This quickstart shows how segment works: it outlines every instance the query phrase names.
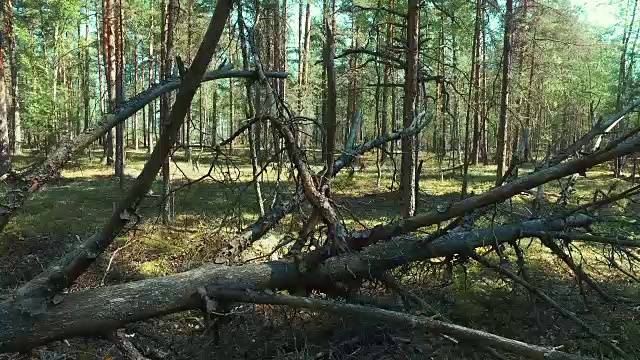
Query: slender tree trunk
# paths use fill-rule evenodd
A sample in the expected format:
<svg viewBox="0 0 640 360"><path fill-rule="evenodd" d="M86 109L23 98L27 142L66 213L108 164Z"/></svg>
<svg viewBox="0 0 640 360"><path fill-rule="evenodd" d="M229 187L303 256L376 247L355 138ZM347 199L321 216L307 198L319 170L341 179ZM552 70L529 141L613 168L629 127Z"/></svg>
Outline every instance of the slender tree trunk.
<svg viewBox="0 0 640 360"><path fill-rule="evenodd" d="M5 43L0 35L0 176L6 174L12 170L12 165L10 153L9 122L7 114L6 92L5 85L5 56L8 52L5 51ZM0 8L0 12L2 16L7 16L3 4Z"/></svg>
<svg viewBox="0 0 640 360"><path fill-rule="evenodd" d="M287 42L288 38L287 23L287 1L285 0L282 3L282 9L281 14L280 21L278 25L279 31L281 35L280 53L278 55L280 58L280 70L286 73L287 69ZM279 83L279 95L283 102L285 100L286 92L286 83L285 79L276 79Z"/></svg>
<svg viewBox="0 0 640 360"><path fill-rule="evenodd" d="M527 91L527 100L525 118L525 125L524 134L527 134L526 138L528 139L530 130L532 126L532 106L534 101L533 96L533 92L535 71L536 37L537 30L534 26L533 33L531 44L530 66L529 79L529 83ZM530 158L530 145L528 140L524 144L524 148L523 161L528 162Z"/></svg>
<svg viewBox="0 0 640 360"><path fill-rule="evenodd" d="M408 6L407 31L407 65L405 71L403 116L403 126L406 128L412 124L416 116L417 79L418 75L418 56L420 4L418 0L409 0ZM415 136L407 136L402 139L401 183L402 191L402 202L401 215L406 218L414 215L416 203L415 182L415 165L414 156Z"/></svg>
<svg viewBox="0 0 640 360"><path fill-rule="evenodd" d="M623 41L619 64L618 87L616 97L616 110L619 111L622 107L627 90L627 84L631 74L626 72L627 64L627 57L630 39L633 32L633 27L635 22L638 0L634 0L631 16L628 26L625 26L623 34ZM617 158L613 160L614 168L614 176L618 179L621 175L623 158Z"/></svg>
<svg viewBox="0 0 640 360"><path fill-rule="evenodd" d="M335 41L334 34L327 21L325 21L325 26L326 40L324 50L323 58L325 69L327 76L327 81L326 130L326 169L325 178L330 179L334 174L334 163L336 143L337 119L337 108L336 73L334 64L335 52ZM334 12L331 17L335 16Z"/></svg>
<svg viewBox="0 0 640 360"><path fill-rule="evenodd" d="M480 125L480 149L482 161L484 165L488 165L488 151L487 128L486 126L487 122L487 98L486 94L487 84L487 73L486 69L487 59L487 45L486 38L485 13L485 5L483 1L482 14L482 27L481 32L482 42L481 53L482 51L481 60L481 81L480 88L481 108L480 112L481 116Z"/></svg>
<svg viewBox="0 0 640 360"><path fill-rule="evenodd" d="M148 137L147 112L148 108L146 107L141 109L142 113L142 122L141 126L142 134L142 148L146 148L148 145L147 141ZM145 81L146 75L144 65L139 69L140 75L140 88L144 90L146 86ZM142 46L142 38L140 38L141 50L145 50ZM144 53L140 54L144 57ZM144 63L142 61L141 65Z"/></svg>
<svg viewBox="0 0 640 360"><path fill-rule="evenodd" d="M234 79L229 78L229 113L228 126L232 133L234 127L235 109L234 86ZM233 33L233 27L231 21L229 17L228 22L229 34L228 32L229 39L229 43L233 42L232 41ZM231 46L229 46L229 58L232 64L234 63L234 56ZM233 149L234 143L232 142L229 144L231 152Z"/></svg>
<svg viewBox="0 0 640 360"><path fill-rule="evenodd" d="M104 48L103 40L101 43L101 36L98 35L101 28L98 18L99 9L98 4L98 0L95 0L96 22L96 31L97 63L98 74L99 96L99 108L101 117L104 113L104 99L103 76L102 72L103 66L103 60L102 51ZM104 12L102 17L104 18ZM104 25L104 19L103 23Z"/></svg>
<svg viewBox="0 0 640 360"><path fill-rule="evenodd" d="M214 84L212 95L212 105L211 128L211 145L213 150L215 151L215 145L217 144L218 132L218 126L219 122L218 117L218 111L217 107L218 101L218 91L217 84Z"/></svg>
<svg viewBox="0 0 640 360"><path fill-rule="evenodd" d="M468 188L468 168L470 163L475 165L478 161L480 129L479 128L479 83L478 79L479 75L479 68L478 64L479 58L480 23L480 9L482 0L477 0L476 7L475 32L472 44L472 53L471 76L469 87L465 126L464 162L463 165L463 181L461 195L463 198L466 196ZM470 117L473 110L473 136L471 146L469 150ZM472 93L474 96L474 102L471 101Z"/></svg>
<svg viewBox="0 0 640 360"><path fill-rule="evenodd" d="M154 83L154 65L155 67L154 58L154 17L152 12L150 15L149 42L149 53L148 76L148 84L150 88ZM156 122L155 109L154 107L155 101L149 102L147 121L148 125L147 136L147 153L151 153L154 146L155 137L155 126ZM153 0L150 0L150 10L153 10Z"/></svg>
<svg viewBox="0 0 640 360"><path fill-rule="evenodd" d="M82 81L83 97L83 106L84 114L83 131L85 131L89 128L90 104L90 92L89 81L91 72L90 68L89 47L89 23L90 19L89 14L89 0L85 0L85 23L84 46L84 72Z"/></svg>
<svg viewBox="0 0 640 360"><path fill-rule="evenodd" d="M483 5L483 0L476 0L476 14L474 35L472 53L472 80L470 86L472 87L473 95L473 134L471 146L471 151L470 162L474 165L479 162L481 129L480 128L480 80L479 82L480 74L481 59L480 57L482 45L481 24L483 21L483 15L482 11Z"/></svg>
<svg viewBox="0 0 640 360"><path fill-rule="evenodd" d="M255 136L261 135L255 130L260 129L254 124L248 128L248 141L252 170L252 174L254 179L253 184L257 203L260 214L263 216L265 212L261 188L261 182L257 175L258 173L258 160L255 143ZM244 70L248 70L249 66L249 53L248 42L245 33L245 25L243 15L243 11L242 2L238 2L238 13L239 33L243 65ZM247 102L245 114L247 118L255 116L256 112L252 102L253 95L252 92L252 84L249 82L245 82L245 87ZM216 114L212 114L212 116L217 116ZM256 92L256 96L258 96L258 92ZM259 103L256 104L258 107Z"/></svg>
<svg viewBox="0 0 640 360"><path fill-rule="evenodd" d="M187 13L187 61L190 65L193 61L192 48L192 30L193 26L192 22L193 18L193 4L194 0L188 0ZM184 131L184 135L183 140L185 148L185 155L188 162L191 163L192 159L192 153L190 145L191 130L192 122L192 113L191 109L187 112L187 116L183 127ZM215 139L215 133L214 136Z"/></svg>
<svg viewBox="0 0 640 360"><path fill-rule="evenodd" d="M512 76L511 67L511 37L513 30L513 0L506 0L505 27L504 32L503 53L502 85L500 114L498 127L497 150L496 158L497 166L497 174L496 183L499 183L507 166L508 119L508 111L510 90L509 88Z"/></svg>
<svg viewBox="0 0 640 360"><path fill-rule="evenodd" d="M5 31L7 43L9 60L11 68L10 72L11 84L11 103L9 117L9 121L11 125L11 143L14 154L21 154L22 136L18 91L18 61L16 51L16 38L14 30L14 17L13 0L7 0L4 18L5 16Z"/></svg>
<svg viewBox="0 0 640 360"><path fill-rule="evenodd" d="M321 158L324 164L327 159L327 136L326 130L328 129L327 106L328 91L327 80L326 66L323 66L322 73L322 95L320 107L320 115L321 117L320 122L322 125L321 127L324 131L320 133ZM330 0L323 0L323 7L322 20L323 28L326 32L329 16L329 4Z"/></svg>
<svg viewBox="0 0 640 360"><path fill-rule="evenodd" d="M202 148L204 145L204 124L206 117L205 119L204 113L203 98L202 91L202 87L200 87L198 91L199 91L199 110L200 108L199 115L199 146ZM212 114L212 117L217 115L217 113L216 114ZM213 89L217 90L217 87ZM216 144L212 144L213 147ZM217 107L216 110L217 111Z"/></svg>
<svg viewBox="0 0 640 360"><path fill-rule="evenodd" d="M115 17L115 52L116 56L115 63L115 87L116 91L115 100L115 105L114 109L118 107L124 100L124 48L123 37L124 29L122 0L118 0L117 5L114 3ZM125 155L124 123L121 123L116 126L116 148L115 175L119 177L120 181L120 189L124 188L124 169Z"/></svg>
<svg viewBox="0 0 640 360"><path fill-rule="evenodd" d="M163 24L162 28L163 36L161 58L161 75L163 81L171 77L173 62L173 32L175 21L177 8L176 0L165 0L163 6ZM162 218L163 224L167 225L173 223L173 196L171 192L170 156L167 156L162 166L162 196L163 200L162 211ZM160 117L162 125L163 130L168 123L171 103L171 98L169 93L162 95L160 109Z"/></svg>
<svg viewBox="0 0 640 360"><path fill-rule="evenodd" d="M114 112L116 105L116 56L117 58L114 29L114 19L115 13L114 4L114 0L104 0L103 17L104 37L105 48L106 78L108 98L108 106L109 112ZM107 134L105 145L105 161L106 165L113 165L114 161L113 156L113 145L114 131L110 130Z"/></svg>
<svg viewBox="0 0 640 360"><path fill-rule="evenodd" d="M133 52L134 82L133 80L134 86L134 94L138 94L138 81L139 77L138 64L138 51L139 43L136 37L133 40ZM139 149L138 128L138 118L136 112L132 119L132 139L134 151Z"/></svg>
<svg viewBox="0 0 640 360"><path fill-rule="evenodd" d="M304 72L303 55L304 50L303 47L303 5L304 7L303 0L299 0L298 21L298 61L299 65L298 69L298 94L297 98L298 104L297 103L298 112L302 114L302 92Z"/></svg>

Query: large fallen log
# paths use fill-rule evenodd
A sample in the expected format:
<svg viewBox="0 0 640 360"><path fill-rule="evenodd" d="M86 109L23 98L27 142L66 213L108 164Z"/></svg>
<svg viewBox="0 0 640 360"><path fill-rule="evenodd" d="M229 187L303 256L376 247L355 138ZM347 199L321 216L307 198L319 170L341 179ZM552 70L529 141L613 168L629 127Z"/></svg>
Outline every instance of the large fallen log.
<svg viewBox="0 0 640 360"><path fill-rule="evenodd" d="M130 99L117 108L114 113L106 114L92 127L85 130L76 137L64 139L43 163L14 176L12 187L7 196L0 206L0 233L5 227L15 214L30 198L36 192L40 190L42 186L57 176L64 167L76 154L85 149L117 125L125 121L140 110L163 94L178 89L181 84L181 78L173 78L153 86ZM201 81L211 81L228 78L253 78L257 76L255 71L235 70L228 68L223 68L206 72ZM264 75L270 78L286 78L288 73L280 72L268 72Z"/></svg>
<svg viewBox="0 0 640 360"><path fill-rule="evenodd" d="M214 296L216 290L273 289L287 289L305 286L312 288L358 277L369 277L412 262L463 253L479 247L512 241L523 237L525 233L537 231L557 231L591 224L595 219L585 215L576 215L566 219L559 219L548 222L537 220L466 232L451 233L432 242L429 237L423 238L402 237L367 247L362 251L328 259L312 272L302 273L295 261L276 261L260 264L249 264L241 266L205 265L197 269L173 275L60 295L48 301L40 313L25 312L18 299L11 299L0 303L0 352L23 351L57 340L73 337L101 334L121 327L128 323L191 309L199 309L202 304L197 288L206 287Z"/></svg>

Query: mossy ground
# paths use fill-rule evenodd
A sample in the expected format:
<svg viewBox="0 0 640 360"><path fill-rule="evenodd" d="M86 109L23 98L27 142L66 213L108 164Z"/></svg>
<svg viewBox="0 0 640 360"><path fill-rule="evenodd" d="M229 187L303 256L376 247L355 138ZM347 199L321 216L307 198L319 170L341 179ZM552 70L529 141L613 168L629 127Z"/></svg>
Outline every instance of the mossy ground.
<svg viewBox="0 0 640 360"><path fill-rule="evenodd" d="M206 153L193 153L198 162L187 162L184 153L175 154L172 169L175 188L183 186L175 195L176 222L171 226L161 225L157 196L148 196L140 210L141 222L117 240L92 269L79 280L77 288L115 283L187 270L214 259L227 240L258 217L254 188L251 184L251 166L243 149L236 149L234 154L219 158L210 179L187 185L208 172L212 156ZM456 345L448 340L407 329L392 329L383 324L370 324L361 319L350 321L320 314L264 306L245 308L227 324L222 325L217 344L211 331L203 332L200 314L190 313L175 315L136 326L148 338L157 337L158 347L166 349L176 358L262 358L419 359L428 358L447 359L487 357L472 348ZM111 168L101 164L98 149L70 164L60 179L49 184L22 209L0 239L0 287L9 291L30 278L51 262L101 226L123 194ZM454 266L451 272L438 264L426 263L396 271L405 283L457 323L525 341L551 346L561 346L567 351L598 356L609 352L544 303L534 300L521 288L472 262ZM523 240L532 281L565 307L575 312L591 326L634 356L640 358L640 308L631 303L604 303L589 291L585 297L580 296L579 286L562 262L535 241ZM334 199L348 226L359 228L386 222L399 217L400 202L396 185L390 188L394 171L390 161L381 168L379 187L375 157L365 157L366 169L352 174L346 169L332 182ZM458 171L442 173L432 157L424 154L425 163L420 176L419 212L459 199L462 178ZM640 285L611 268L602 258L602 246L579 246L585 267L608 291L640 300ZM587 177L579 179L573 199L576 204L591 201L594 191L619 191L629 186L629 181L612 179L610 170L603 166L588 172ZM286 200L294 190L288 169L267 168L261 183L266 207L281 200ZM60 345L40 350L67 354L68 358L88 359L119 355L107 342L87 343L73 340L71 348ZM599 230L636 236L634 203L626 201L605 215L619 220ZM271 248L286 236L294 236L299 230L299 213L288 217L258 245L264 250ZM470 169L470 192L480 193L490 188L495 180L495 166L475 166ZM525 211L533 196L524 193L495 211L503 221ZM147 154L142 150L128 151L125 190L143 167ZM560 182L556 181L544 187L549 211L560 194ZM398 305L398 299L371 283L367 290ZM17 160L16 167L26 167L35 158L28 154ZM153 186L153 194L160 194L159 177Z"/></svg>

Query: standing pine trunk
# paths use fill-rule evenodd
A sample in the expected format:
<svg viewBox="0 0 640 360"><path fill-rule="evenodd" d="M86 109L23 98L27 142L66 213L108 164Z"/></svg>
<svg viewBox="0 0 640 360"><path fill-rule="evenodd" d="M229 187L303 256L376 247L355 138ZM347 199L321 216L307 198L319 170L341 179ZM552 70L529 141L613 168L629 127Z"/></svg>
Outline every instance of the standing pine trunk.
<svg viewBox="0 0 640 360"><path fill-rule="evenodd" d="M154 82L154 17L152 12L150 15L149 40L149 52L148 75L148 85L150 89L153 86ZM155 111L154 107L155 101L150 101L148 108L147 123L148 127L146 132L148 137L146 141L147 143L147 153L151 153L154 146L155 126L156 120ZM153 8L153 0L150 0L150 10L154 9Z"/></svg>
<svg viewBox="0 0 640 360"><path fill-rule="evenodd" d="M479 83L478 79L479 75L479 49L480 47L478 43L480 38L480 9L482 0L477 0L476 8L475 31L474 37L472 43L472 53L471 76L469 87L465 125L464 163L463 164L463 182L461 192L462 199L466 196L468 188L468 170L470 163L474 165L478 163L479 147L480 142L479 109ZM473 110L473 134L471 148L469 150L470 116ZM475 100L471 101L472 93Z"/></svg>
<svg viewBox="0 0 640 360"><path fill-rule="evenodd" d="M103 68L103 59L102 52L104 48L104 44L101 42L101 38L97 33L96 37L97 59L98 78L99 92L99 97L98 101L100 113L101 117L104 113L104 94L102 70ZM96 30L98 34L100 29L100 24L98 18L98 0L95 0L96 22ZM104 12L103 14L103 20L104 18Z"/></svg>
<svg viewBox="0 0 640 360"><path fill-rule="evenodd" d="M303 1L299 0L298 21L298 78L298 82L297 107L298 113L302 113L302 92L304 72L303 57L303 19Z"/></svg>
<svg viewBox="0 0 640 360"><path fill-rule="evenodd" d="M386 62L384 68L384 75L383 79L384 85L382 91L382 102L381 131L381 135L387 135L389 124L388 109L389 111L389 83L390 85L392 67L390 63ZM388 49L392 46L394 29L391 21L389 21L386 27L386 39L385 44ZM381 150L382 150L380 162L384 164L386 160L388 147L387 143L383 143ZM393 9L393 0L392 0L390 5Z"/></svg>
<svg viewBox="0 0 640 360"><path fill-rule="evenodd" d="M165 80L171 77L172 69L173 47L173 32L177 8L176 0L168 0L168 5L165 0L162 7L163 13L161 64L161 79ZM166 225L173 223L173 197L171 193L170 174L170 161L171 156L167 156L162 166L162 223ZM169 119L170 103L171 103L170 94L166 93L161 97L160 107L161 131L164 131ZM170 146L170 144L163 144L160 146Z"/></svg>
<svg viewBox="0 0 640 360"><path fill-rule="evenodd" d="M14 154L21 154L22 134L20 118L18 91L18 65L16 51L16 38L14 30L14 19L13 0L7 0L5 12L4 16L5 20L5 31L10 64L11 92L11 103L9 115L9 122L11 125L11 143Z"/></svg>
<svg viewBox="0 0 640 360"><path fill-rule="evenodd" d="M408 6L406 60L404 91L403 116L403 126L406 128L412 124L416 116L417 81L418 73L418 53L419 31L419 10L420 4L418 0L409 0ZM401 179L402 195L402 202L401 215L406 218L414 215L416 203L415 182L415 165L414 156L415 136L407 136L402 139Z"/></svg>
<svg viewBox="0 0 640 360"><path fill-rule="evenodd" d="M138 65L138 51L139 41L137 41L137 38L134 38L133 45L133 56L134 78L134 94L138 94L138 80L139 76ZM137 150L139 149L138 128L138 117L137 113L133 115L132 124L132 140L134 149ZM144 109L142 112L144 118Z"/></svg>
<svg viewBox="0 0 640 360"><path fill-rule="evenodd" d="M507 153L508 111L510 90L509 89L512 75L511 68L511 39L513 28L513 0L506 0L505 27L504 31L503 50L502 88L501 95L501 104L498 131L496 160L497 164L497 171L496 184L499 185L506 167Z"/></svg>
<svg viewBox="0 0 640 360"><path fill-rule="evenodd" d="M7 113L6 93L4 77L5 73L4 66L4 54L7 53L3 51L5 46L2 34L0 34L0 110L0 176L6 174L11 171L12 167L11 159L10 155L9 128ZM3 7L0 7L0 12L4 13Z"/></svg>
<svg viewBox="0 0 640 360"><path fill-rule="evenodd" d="M108 99L108 112L114 112L116 104L116 54L115 45L114 22L114 0L103 0L103 34L105 51L104 55L106 74L106 80ZM104 160L107 165L113 165L114 161L113 156L113 143L114 133L111 129L107 134L106 140L104 143Z"/></svg>
<svg viewBox="0 0 640 360"><path fill-rule="evenodd" d="M251 163L252 167L252 174L254 179L253 184L257 203L261 216L265 214L264 203L261 190L261 182L257 175L258 173L258 161L255 143L255 136L259 136L258 128L255 123L248 128L248 139ZM248 42L245 33L245 25L243 15L243 10L242 3L238 1L238 15L239 33L243 66L246 71L249 67L249 53ZM255 109L252 102L253 101L252 86L251 82L245 82L246 97L247 101L246 113L246 117L250 118L256 115ZM217 117L217 113L213 112L212 117ZM259 96L257 92L255 96Z"/></svg>
<svg viewBox="0 0 640 360"><path fill-rule="evenodd" d="M191 108L187 113L187 114L183 128L183 141L185 149L185 155L188 163L191 163L192 159L192 153L190 145L191 129L192 123L193 121ZM192 43L192 32L193 4L193 0L188 0L187 15L187 60L188 64L191 64L193 60L192 51L191 53Z"/></svg>
<svg viewBox="0 0 640 360"><path fill-rule="evenodd" d="M228 129L233 133L234 126L235 110L234 87L234 79L229 77L229 110ZM230 45L232 42L233 32L233 28L231 18L228 18L228 29L229 27L228 35L228 39ZM231 46L229 46L228 52L230 61L233 65L235 62L234 56ZM232 153L234 147L233 140L230 144L230 150Z"/></svg>
<svg viewBox="0 0 640 360"><path fill-rule="evenodd" d="M476 0L476 14L472 53L472 78L471 85L473 93L473 133L471 147L471 153L470 160L471 164L475 165L479 162L481 129L480 122L480 84L481 50L482 46L481 27L484 17L482 10L483 6L483 0Z"/></svg>
<svg viewBox="0 0 640 360"><path fill-rule="evenodd" d="M89 128L90 104L90 93L89 86L90 70L89 45L89 0L85 0L85 23L84 46L84 70L82 82L83 94L83 109L84 113L83 130L85 131Z"/></svg>
<svg viewBox="0 0 640 360"><path fill-rule="evenodd" d="M618 79L618 86L616 100L616 110L618 111L622 108L623 99L626 94L627 87L630 76L626 71L627 65L627 55L629 48L629 44L635 22L638 0L635 0L633 6L630 20L628 26L624 27L622 49L620 56ZM622 158L614 158L614 176L617 178L621 176L622 166Z"/></svg>
<svg viewBox="0 0 640 360"><path fill-rule="evenodd" d="M333 30L329 27L329 23L325 20L326 43L323 53L323 60L327 78L327 94L325 115L326 117L326 169L325 177L330 180L334 173L334 162L336 142L337 113L336 109L337 105L336 76L334 61L335 55L335 44ZM332 18L336 15L333 13Z"/></svg>
<svg viewBox="0 0 640 360"><path fill-rule="evenodd" d="M115 37L115 52L116 56L115 83L116 92L115 99L115 105L113 109L117 108L124 100L124 59L123 55L124 51L123 36L123 15L122 0L118 0L117 6L115 6L115 22L116 26ZM124 123L122 122L116 125L116 151L115 174L120 180L120 188L124 188L124 164L125 160L124 149Z"/></svg>

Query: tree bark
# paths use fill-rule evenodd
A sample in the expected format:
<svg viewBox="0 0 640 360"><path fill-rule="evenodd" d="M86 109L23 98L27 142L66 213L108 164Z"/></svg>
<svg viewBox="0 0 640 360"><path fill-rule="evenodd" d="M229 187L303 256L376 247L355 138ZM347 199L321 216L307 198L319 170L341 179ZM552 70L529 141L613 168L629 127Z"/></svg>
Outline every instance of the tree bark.
<svg viewBox="0 0 640 360"><path fill-rule="evenodd" d="M105 49L104 53L106 74L106 80L108 99L108 112L113 113L116 108L116 57L117 57L115 45L114 22L115 11L114 6L114 0L103 0L103 29ZM114 161L113 156L114 149L113 144L114 133L110 130L107 134L106 140L104 144L104 160L106 165L113 165Z"/></svg>
<svg viewBox="0 0 640 360"><path fill-rule="evenodd" d="M325 24L326 41L324 47L323 56L324 65L327 78L327 92L325 116L326 128L325 126L326 136L326 172L325 177L329 179L335 174L334 163L336 142L337 120L337 108L336 75L334 62L335 54L335 41L332 29L326 20Z"/></svg>
<svg viewBox="0 0 640 360"><path fill-rule="evenodd" d="M11 125L11 141L13 153L18 155L22 153L22 134L20 114L18 87L18 60L16 50L16 38L14 28L14 17L13 0L7 0L5 12L4 16L5 20L5 29L9 59L11 70L11 103L9 115L9 122Z"/></svg>
<svg viewBox="0 0 640 360"><path fill-rule="evenodd" d="M503 44L503 57L502 80L501 103L498 131L496 160L497 164L497 182L501 181L504 172L507 166L507 152L508 130L508 113L510 89L509 90L512 75L511 66L511 37L513 30L513 0L506 0L505 26Z"/></svg>
<svg viewBox="0 0 640 360"><path fill-rule="evenodd" d="M255 143L255 137L260 135L256 130L258 128L254 125L251 125L248 130L248 137L249 153L252 169L253 180L253 185L256 196L256 200L261 218L265 216L264 201L262 195L261 182L257 175L258 171L258 160ZM249 45L247 40L245 30L246 32L242 3L238 3L238 14L239 34L242 53L243 68L248 71L249 65ZM245 89L247 101L246 112L246 117L251 118L256 116L256 112L252 102L253 97L252 84L249 82L245 82Z"/></svg>
<svg viewBox="0 0 640 360"><path fill-rule="evenodd" d="M140 44L136 36L133 40L133 54L134 80L133 82L134 94L138 93L139 80L138 57L138 48ZM132 117L132 139L134 151L139 149L138 122L137 113ZM143 111L143 118L144 116L144 109ZM144 85L141 86L144 87Z"/></svg>
<svg viewBox="0 0 640 360"><path fill-rule="evenodd" d="M124 99L124 41L124 26L122 0L117 0L118 4L113 4L114 8L115 22L115 52L116 56L115 63L115 104L114 109L120 106ZM115 174L119 179L121 189L125 188L124 187L125 145L125 133L124 122L116 125Z"/></svg>
<svg viewBox="0 0 640 360"><path fill-rule="evenodd" d="M408 7L407 34L407 65L405 71L403 116L403 125L405 128L411 126L416 115L417 82L418 72L418 54L419 32L419 14L420 4L418 0L409 0ZM415 164L414 157L415 137L410 136L402 139L401 183L402 191L402 204L401 215L405 218L410 217L414 215L416 203L415 182Z"/></svg>
<svg viewBox="0 0 640 360"><path fill-rule="evenodd" d="M151 89L154 84L154 17L152 12L150 16L149 40L149 56L148 79L149 89ZM147 152L150 154L154 146L155 134L155 129L156 117L154 103L155 105L155 99L149 103L147 120L148 124L147 137ZM150 0L150 10L153 9L153 0Z"/></svg>
<svg viewBox="0 0 640 360"><path fill-rule="evenodd" d="M369 247L363 251L329 259L312 272L301 273L294 261L279 261L231 267L208 264L190 271L173 275L88 290L64 295L58 305L51 305L34 321L33 317L26 315L16 302L9 300L0 304L0 327L6 330L0 333L0 352L13 351L24 351L45 343L70 337L104 333L109 330L123 327L126 323L200 307L202 303L195 290L204 286L213 297L219 291L238 289L288 289L302 285L316 287L355 277L370 277L412 262L464 253L484 245L488 242L499 244L522 238L524 233L542 230L562 230L566 228L586 226L593 222L592 218L581 214L567 219L550 221L535 220L467 232L451 233L434 241L421 238L402 238Z"/></svg>
<svg viewBox="0 0 640 360"><path fill-rule="evenodd" d="M6 45L5 39L3 37L0 33L0 176L7 174L12 170L12 165L10 153L9 120L7 114L7 107L5 83L5 55L8 51L5 51ZM4 1L0 8L1 16L6 16Z"/></svg>
<svg viewBox="0 0 640 360"><path fill-rule="evenodd" d="M89 82L91 71L90 67L89 46L89 22L90 18L89 13L89 0L85 0L85 23L84 46L85 46L84 53L84 72L82 80L83 98L84 121L83 126L83 131L87 131L89 127L90 115L90 89Z"/></svg>
<svg viewBox="0 0 640 360"><path fill-rule="evenodd" d="M161 58L161 79L166 80L172 76L173 58L173 34L175 21L177 14L177 0L163 0L163 20L162 33L163 33ZM170 225L173 221L173 196L171 192L171 177L170 168L171 156L167 156L164 160L162 167L162 221L164 225ZM172 97L166 93L161 97L160 106L160 119L163 131L166 128L169 117ZM161 146L170 146L170 144L161 144ZM161 133L161 139L166 139Z"/></svg>
<svg viewBox="0 0 640 360"><path fill-rule="evenodd" d="M471 164L475 165L479 162L480 148L480 138L481 134L480 121L480 86L481 50L482 46L481 25L484 20L483 7L483 0L476 0L476 14L475 25L472 54L472 60L473 64L472 69L472 81L470 85L473 90L473 133L471 149L471 155L470 160Z"/></svg>

